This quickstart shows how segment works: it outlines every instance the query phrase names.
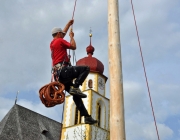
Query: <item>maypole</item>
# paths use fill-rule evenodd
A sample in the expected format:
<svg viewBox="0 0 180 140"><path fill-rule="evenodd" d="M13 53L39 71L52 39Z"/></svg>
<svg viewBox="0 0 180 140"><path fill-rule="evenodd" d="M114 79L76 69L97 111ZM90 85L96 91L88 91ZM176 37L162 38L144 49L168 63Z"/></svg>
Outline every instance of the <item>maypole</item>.
<svg viewBox="0 0 180 140"><path fill-rule="evenodd" d="M119 17L118 0L108 0L108 45L109 61L109 65L110 93L110 140L125 140L126 138L125 133L125 129L124 110L124 106L123 87L122 66L121 55L120 34L119 21Z"/></svg>

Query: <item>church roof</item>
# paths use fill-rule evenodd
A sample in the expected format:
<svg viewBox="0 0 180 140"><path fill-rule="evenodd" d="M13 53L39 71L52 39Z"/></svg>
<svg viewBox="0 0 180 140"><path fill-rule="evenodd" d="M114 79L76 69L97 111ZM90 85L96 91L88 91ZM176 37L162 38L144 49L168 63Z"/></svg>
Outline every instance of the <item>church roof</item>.
<svg viewBox="0 0 180 140"><path fill-rule="evenodd" d="M41 115L28 109L16 104L15 104L2 120L0 123L0 140L45 140L59 140L60 136L61 128L62 124L51 119Z"/></svg>
<svg viewBox="0 0 180 140"><path fill-rule="evenodd" d="M81 59L77 61L76 65L79 66L88 66L90 67L90 71L95 72L99 72L97 73L103 74L104 70L104 66L101 61L100 62L97 58L93 57L92 56L94 52L95 49L94 48L91 44L91 40L92 34L90 34L90 44L86 49L86 53L87 51L88 56Z"/></svg>

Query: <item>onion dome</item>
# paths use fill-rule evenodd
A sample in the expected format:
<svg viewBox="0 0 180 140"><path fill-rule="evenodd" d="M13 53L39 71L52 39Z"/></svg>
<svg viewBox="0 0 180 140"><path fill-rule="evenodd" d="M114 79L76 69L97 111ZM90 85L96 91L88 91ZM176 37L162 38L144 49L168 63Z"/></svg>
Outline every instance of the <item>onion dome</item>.
<svg viewBox="0 0 180 140"><path fill-rule="evenodd" d="M89 34L90 38L90 44L86 49L87 54L88 56L81 59L76 62L76 66L88 66L90 67L90 71L93 72L97 72L101 74L103 74L104 70L104 66L101 61L100 62L97 58L93 57L92 56L95 50L95 49L91 44L91 39L92 35L91 33Z"/></svg>

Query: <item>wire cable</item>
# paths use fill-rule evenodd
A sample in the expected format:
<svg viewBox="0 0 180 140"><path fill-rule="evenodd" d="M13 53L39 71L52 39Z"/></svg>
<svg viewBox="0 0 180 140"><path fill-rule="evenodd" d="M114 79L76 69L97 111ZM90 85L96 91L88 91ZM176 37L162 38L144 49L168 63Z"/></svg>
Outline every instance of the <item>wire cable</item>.
<svg viewBox="0 0 180 140"><path fill-rule="evenodd" d="M61 120L60 124L61 122L62 126L61 124L61 134L62 136L62 133L63 123L62 123L64 118L63 119L64 111L65 100L64 100L62 113ZM65 98L66 96L66 90L65 92ZM60 138L60 140L61 140L61 136Z"/></svg>
<svg viewBox="0 0 180 140"><path fill-rule="evenodd" d="M146 82L147 87L149 95L150 102L152 110L152 112L153 116L156 129L156 133L157 133L158 140L160 140L160 139L157 126L156 121L155 115L154 111L151 97L150 90L147 77L146 72L144 61L141 47L139 34L138 31L136 20L135 15L133 4L132 0L131 1L131 3L133 15L136 29L137 36L140 50L141 57L144 71Z"/></svg>

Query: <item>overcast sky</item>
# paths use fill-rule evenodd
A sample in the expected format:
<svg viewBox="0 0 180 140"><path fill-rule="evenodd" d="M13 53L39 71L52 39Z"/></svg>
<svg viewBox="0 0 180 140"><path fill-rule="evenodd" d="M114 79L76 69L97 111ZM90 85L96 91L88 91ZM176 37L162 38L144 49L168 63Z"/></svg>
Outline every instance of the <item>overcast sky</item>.
<svg viewBox="0 0 180 140"><path fill-rule="evenodd" d="M61 105L51 108L45 108L39 99L38 92L42 86L50 82L51 76L51 62L49 44L52 39L50 30L54 27L64 27L68 21L72 18L74 0L29 0L12 0L1 0L0 9L0 102L0 121L14 104L17 91L20 91L17 103L25 107L58 121L61 121L61 113L62 107ZM180 0L133 0L136 17L141 43L152 99L160 137L161 140L180 140L180 62L180 7ZM131 7L130 0L120 0L119 3L121 43L124 89L125 113L126 134L127 140L156 140L157 138L144 75L135 29ZM93 56L99 59L104 65L105 70L103 74L109 78L108 67L108 41L107 18L107 1L101 0L78 0L75 13L75 21L74 26L75 39L77 44L76 59L78 60L86 56L86 48L89 44L89 31L91 26L93 36L92 41L95 51ZM106 83L106 94L108 98L110 97L109 90L109 82ZM69 41L69 36L66 36L67 41Z"/></svg>

